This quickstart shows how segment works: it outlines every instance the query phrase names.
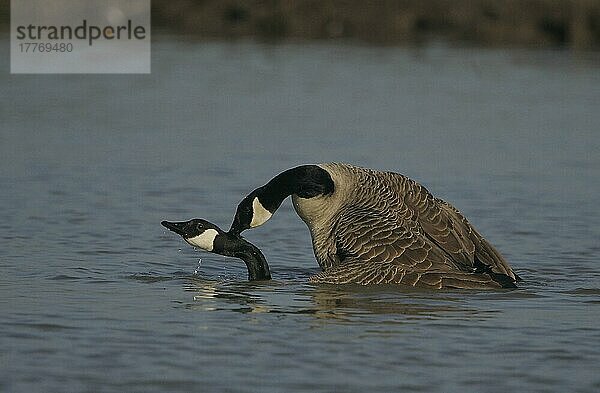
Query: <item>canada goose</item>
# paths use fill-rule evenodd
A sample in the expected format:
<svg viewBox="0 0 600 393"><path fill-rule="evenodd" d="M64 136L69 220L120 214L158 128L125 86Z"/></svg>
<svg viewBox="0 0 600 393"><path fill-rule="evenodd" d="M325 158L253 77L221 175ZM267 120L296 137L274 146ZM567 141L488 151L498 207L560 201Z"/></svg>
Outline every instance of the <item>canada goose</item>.
<svg viewBox="0 0 600 393"><path fill-rule="evenodd" d="M246 229L258 227L270 219L285 198L291 195L294 208L308 227L311 235L315 256L323 272L311 277L310 282L340 284L350 283L365 284L393 283L426 288L471 288L476 289L514 287L519 278L495 248L483 238L459 211L448 203L431 195L427 189L418 183L398 173L377 171L340 163L329 163L316 165L304 165L287 170L276 176L265 185L254 190L240 202L228 234L236 238Z"/></svg>
<svg viewBox="0 0 600 393"><path fill-rule="evenodd" d="M168 229L182 236L185 241L189 244L207 251L230 257L236 257L242 259L246 264L248 271L249 280L267 280L271 278L269 268L266 260L263 254L256 246L237 235L226 233L214 224L202 219L192 219L192 220L181 222L176 222L162 221L161 224Z"/></svg>

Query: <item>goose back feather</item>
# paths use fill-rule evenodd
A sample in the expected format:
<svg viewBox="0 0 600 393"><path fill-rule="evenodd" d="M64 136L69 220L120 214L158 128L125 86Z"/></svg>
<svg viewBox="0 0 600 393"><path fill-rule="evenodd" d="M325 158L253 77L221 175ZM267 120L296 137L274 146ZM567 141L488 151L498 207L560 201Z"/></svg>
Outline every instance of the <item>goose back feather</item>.
<svg viewBox="0 0 600 393"><path fill-rule="evenodd" d="M312 278L312 282L329 283L356 283L361 284L394 283L427 288L489 288L512 287L518 278L498 251L480 235L464 216L450 204L434 196L422 185L400 174L372 170L344 164L331 163L318 165L330 174L335 186L334 193L310 198L292 197L294 208L309 228L316 258L323 271Z"/></svg>

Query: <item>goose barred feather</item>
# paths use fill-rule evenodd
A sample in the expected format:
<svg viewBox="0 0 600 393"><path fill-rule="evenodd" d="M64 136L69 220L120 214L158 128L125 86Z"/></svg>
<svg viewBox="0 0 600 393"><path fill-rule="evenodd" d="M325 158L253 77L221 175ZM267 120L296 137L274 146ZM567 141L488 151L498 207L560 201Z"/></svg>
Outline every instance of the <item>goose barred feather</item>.
<svg viewBox="0 0 600 393"><path fill-rule="evenodd" d="M324 271L310 278L310 282L340 284L346 283L369 284L393 283L426 288L490 288L513 287L518 278L505 260L493 246L484 239L458 210L448 203L434 196L422 185L400 174L366 169L344 164L321 164L321 168L325 169L332 177L336 190L332 195L308 199L293 196L294 206L311 231L316 258Z"/></svg>

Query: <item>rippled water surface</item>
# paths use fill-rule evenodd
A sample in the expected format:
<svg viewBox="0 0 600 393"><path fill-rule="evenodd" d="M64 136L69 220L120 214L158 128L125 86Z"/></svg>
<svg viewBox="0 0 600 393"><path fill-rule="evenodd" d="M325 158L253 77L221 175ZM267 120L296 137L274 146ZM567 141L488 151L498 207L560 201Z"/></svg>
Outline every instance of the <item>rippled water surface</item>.
<svg viewBox="0 0 600 393"><path fill-rule="evenodd" d="M463 49L434 46L422 49L369 48L352 46L197 43L160 40L153 45L153 75L9 76L7 58L0 59L0 187L0 390L4 392L261 392L520 391L592 392L600 390L600 238L598 200L600 193L600 60L596 54ZM478 292L456 291L430 292L403 290L395 287L313 286L305 281L318 270L306 229L287 201L268 224L245 235L268 257L274 280L249 284L243 262L193 250L159 225L161 220L203 217L227 228L239 199L280 171L300 163L339 161L401 172L425 184L435 195L451 201L496 245L525 280L517 290Z"/></svg>

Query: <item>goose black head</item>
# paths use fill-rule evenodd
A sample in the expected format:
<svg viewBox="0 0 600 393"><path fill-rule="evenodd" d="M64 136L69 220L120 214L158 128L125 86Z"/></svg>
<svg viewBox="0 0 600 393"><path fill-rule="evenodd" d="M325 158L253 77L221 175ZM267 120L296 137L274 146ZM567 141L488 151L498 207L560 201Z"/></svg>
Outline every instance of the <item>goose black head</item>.
<svg viewBox="0 0 600 393"><path fill-rule="evenodd" d="M266 260L260 249L237 234L227 233L222 230L216 225L203 219L192 219L187 221L177 222L162 221L161 224L168 229L180 235L190 245L206 251L229 257L234 257L242 259L246 264L250 280L267 280L271 278L269 268Z"/></svg>
<svg viewBox="0 0 600 393"><path fill-rule="evenodd" d="M238 206L234 218L230 232L232 233L239 234L244 230L257 227L263 224L270 219L281 203L275 204L276 205L264 203L267 196L263 190L263 186L251 193L242 200ZM268 204L268 208L264 206ZM259 195L261 196L259 200Z"/></svg>
<svg viewBox="0 0 600 393"><path fill-rule="evenodd" d="M182 236L182 237L188 244L210 252L220 253L215 248L215 240L220 236L224 236L225 233L216 225L202 219L192 219L188 221L178 222L161 221L161 224L168 229Z"/></svg>
<svg viewBox="0 0 600 393"><path fill-rule="evenodd" d="M334 193L334 183L329 173L317 165L304 165L284 171L276 176L263 186L254 190L239 203L229 233L239 234L244 230L257 227L268 221L280 206L284 199L291 195L296 195L302 198L312 198L321 195L328 195Z"/></svg>

